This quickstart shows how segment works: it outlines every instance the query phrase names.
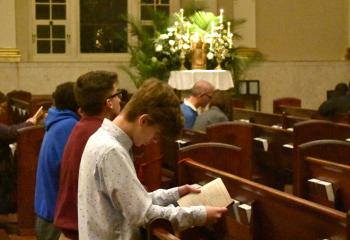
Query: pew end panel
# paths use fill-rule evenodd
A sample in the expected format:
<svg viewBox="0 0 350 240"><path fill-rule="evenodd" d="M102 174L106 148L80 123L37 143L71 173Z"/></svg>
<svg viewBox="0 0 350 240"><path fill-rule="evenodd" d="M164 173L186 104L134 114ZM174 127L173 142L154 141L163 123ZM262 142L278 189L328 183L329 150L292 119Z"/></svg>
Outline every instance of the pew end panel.
<svg viewBox="0 0 350 240"><path fill-rule="evenodd" d="M207 134L209 142L219 142L229 144L240 147L241 151L242 163L240 169L240 176L249 179L254 179L253 172L253 126L247 123L236 121L233 122L228 122L216 123L211 125L207 127Z"/></svg>
<svg viewBox="0 0 350 240"><path fill-rule="evenodd" d="M281 98L275 99L273 101L273 113L281 113L284 111L281 109L281 105L297 107L301 107L301 99L292 97L285 97Z"/></svg>
<svg viewBox="0 0 350 240"><path fill-rule="evenodd" d="M34 205L35 183L39 152L44 135L45 129L41 126L33 126L20 129L17 139L17 147L15 152L15 156L17 167L17 210L19 234L23 235L32 234L34 233L35 219Z"/></svg>

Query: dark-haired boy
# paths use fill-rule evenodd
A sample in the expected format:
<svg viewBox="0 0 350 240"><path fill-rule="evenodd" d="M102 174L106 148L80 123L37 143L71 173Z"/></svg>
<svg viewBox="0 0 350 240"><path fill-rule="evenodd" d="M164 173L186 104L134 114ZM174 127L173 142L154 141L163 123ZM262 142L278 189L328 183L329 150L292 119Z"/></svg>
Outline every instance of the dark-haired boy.
<svg viewBox="0 0 350 240"><path fill-rule="evenodd" d="M40 150L36 177L35 196L35 212L37 216L36 223L36 232L39 240L49 239L52 240L59 239L60 231L53 225L54 213L59 184L59 175L60 163L64 147L73 128L79 119L77 112L78 106L74 96L74 82L67 82L57 86L52 95L53 101L53 106L49 108L47 116L45 120L45 135Z"/></svg>
<svg viewBox="0 0 350 240"><path fill-rule="evenodd" d="M117 89L118 79L117 74L113 72L103 71L92 71L82 75L77 79L74 90L76 99L79 106L82 117L73 129L71 134L65 147L61 163L59 190L56 207L54 223L63 233L67 237L71 239L79 239L78 227L77 206L78 177L81 155L88 139L101 125L104 118L108 118L113 119L120 111L120 97L121 92Z"/></svg>

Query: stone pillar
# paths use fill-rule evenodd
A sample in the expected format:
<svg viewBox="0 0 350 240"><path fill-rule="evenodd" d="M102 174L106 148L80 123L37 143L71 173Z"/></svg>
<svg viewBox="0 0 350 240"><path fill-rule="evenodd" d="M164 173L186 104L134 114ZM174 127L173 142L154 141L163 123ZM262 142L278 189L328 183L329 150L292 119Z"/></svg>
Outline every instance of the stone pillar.
<svg viewBox="0 0 350 240"><path fill-rule="evenodd" d="M256 0L235 0L234 3L233 10L233 14L235 19L244 19L247 21L241 26L239 31L242 36L243 40L237 41L238 46L243 46L249 48L255 49L256 47Z"/></svg>
<svg viewBox="0 0 350 240"><path fill-rule="evenodd" d="M16 33L15 10L15 0L0 0L0 22L1 26L0 49L0 62L19 62L20 60L19 50L16 47Z"/></svg>

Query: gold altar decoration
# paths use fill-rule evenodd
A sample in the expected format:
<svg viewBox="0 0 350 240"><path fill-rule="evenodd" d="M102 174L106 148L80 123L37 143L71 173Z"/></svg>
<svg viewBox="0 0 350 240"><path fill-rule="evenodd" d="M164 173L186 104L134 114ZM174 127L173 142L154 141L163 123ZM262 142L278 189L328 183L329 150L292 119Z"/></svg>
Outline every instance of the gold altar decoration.
<svg viewBox="0 0 350 240"><path fill-rule="evenodd" d="M209 30L204 30L197 26L188 19L184 17L184 10L180 9L179 13L174 13L175 19L174 24L167 28L167 33L160 34L158 38L155 39L155 51L164 59L158 59L161 61L173 61L177 58L180 65L180 70L184 70L186 58L188 58L192 69L207 69L207 60L215 59L217 64L216 69L221 69L221 64L229 54L229 50L234 47L232 42L233 34L231 31L231 23L228 21L224 27L223 14L224 10L221 8L219 17L214 16L215 18L208 27Z"/></svg>
<svg viewBox="0 0 350 240"><path fill-rule="evenodd" d="M191 56L191 65L192 69L206 69L207 57L206 58L205 44L202 39L195 35L192 42L191 49L192 47Z"/></svg>

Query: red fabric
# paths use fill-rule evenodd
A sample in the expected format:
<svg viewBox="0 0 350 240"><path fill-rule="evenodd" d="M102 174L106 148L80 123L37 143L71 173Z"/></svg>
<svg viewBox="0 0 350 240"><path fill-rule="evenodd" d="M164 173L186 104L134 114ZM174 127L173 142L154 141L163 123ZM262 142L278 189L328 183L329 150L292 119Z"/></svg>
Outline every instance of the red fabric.
<svg viewBox="0 0 350 240"><path fill-rule="evenodd" d="M77 197L78 187L78 177L81 157L87 141L92 134L101 126L103 119L95 117L85 117L80 120L73 129L64 150L63 157L61 161L60 178L59 191L56 206L54 223L56 226L64 231L78 231Z"/></svg>

